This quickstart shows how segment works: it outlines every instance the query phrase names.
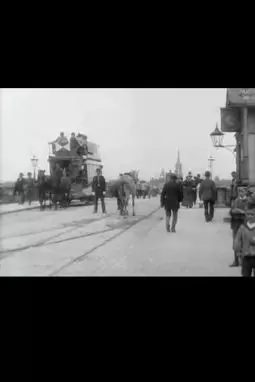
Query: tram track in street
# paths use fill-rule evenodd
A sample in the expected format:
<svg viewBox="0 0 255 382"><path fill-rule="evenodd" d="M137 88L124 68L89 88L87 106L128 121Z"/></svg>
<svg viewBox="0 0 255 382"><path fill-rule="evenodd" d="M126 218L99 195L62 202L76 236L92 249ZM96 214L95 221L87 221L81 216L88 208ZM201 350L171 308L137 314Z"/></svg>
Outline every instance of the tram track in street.
<svg viewBox="0 0 255 382"><path fill-rule="evenodd" d="M81 227L81 225L79 224L75 224L77 225L73 226L75 222L72 222L70 229L60 232L49 237L45 239L41 240L36 243L16 248L10 249L6 249L0 250L0 256L0 261L8 257L17 252L21 252L31 248L36 248L41 247L45 245L48 245L60 243L66 241L74 239L72 238L64 239L61 241L46 243L58 237L66 234L71 232L75 230L79 227ZM98 230L97 232L89 233L75 237L73 237L77 239L81 237L91 236L97 234ZM92 219L90 219L90 222L95 222L98 220ZM100 220L106 219L108 217L102 217ZM17 236L10 237L13 238L20 237L21 235ZM7 254L3 256L1 256L1 255L2 254ZM32 234L27 234L27 236L31 235ZM60 228L57 229L61 229L61 226ZM42 232L44 231L39 231Z"/></svg>
<svg viewBox="0 0 255 382"><path fill-rule="evenodd" d="M66 234L71 232L79 227L78 223L77 225L73 226L69 229L63 232L56 234L38 242L33 244L21 247L10 249L4 250L0 250L0 261L8 257L17 252L21 252L31 248L36 248L41 247L46 245L48 246L58 244L83 238L89 237L108 232L113 231L119 228L117 225L107 229L91 232L86 233L55 241L50 241L58 237ZM121 225L128 227L122 231L125 231L146 218L151 216L156 210L155 211L138 219L134 221L122 220L120 221ZM102 217L100 220L106 219L108 217ZM5 254L2 257L1 254ZM96 222L95 220L92 221Z"/></svg>
<svg viewBox="0 0 255 382"><path fill-rule="evenodd" d="M102 242L89 250L84 252L83 254L76 257L69 261L68 262L52 272L47 276L52 277L57 276L60 272L76 263L77 262L81 262L84 260L92 253L103 246L119 237L123 234L125 233L139 223L149 218L153 215L159 210L160 210L160 207L157 207L156 209L138 219L134 221L129 221L127 225L119 232L107 239ZM106 230L103 232L113 231L118 228L117 227L113 227L108 230Z"/></svg>

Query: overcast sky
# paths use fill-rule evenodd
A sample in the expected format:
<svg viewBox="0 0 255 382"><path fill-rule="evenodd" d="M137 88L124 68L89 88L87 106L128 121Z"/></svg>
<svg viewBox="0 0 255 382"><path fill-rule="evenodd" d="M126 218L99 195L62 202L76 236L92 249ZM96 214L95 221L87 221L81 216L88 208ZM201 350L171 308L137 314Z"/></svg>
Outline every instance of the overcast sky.
<svg viewBox="0 0 255 382"><path fill-rule="evenodd" d="M226 89L2 89L1 94L1 180L15 180L20 172L32 171L30 159L34 153L39 159L39 168L48 170L48 142L55 139L62 130L69 137L71 133L81 131L87 134L89 140L99 144L104 167L104 175L108 178L116 177L119 173L136 168L140 168L140 177L147 179L160 173L161 168L174 170L177 154L179 148L185 176L190 169L194 174L208 169L208 156L212 155L215 159L214 166L214 176L227 177L235 167L234 157L230 152L224 149L217 151L213 148L209 134L215 127L216 122L220 120L220 107L225 107L226 97ZM233 134L226 134L225 139L226 144L234 143Z"/></svg>

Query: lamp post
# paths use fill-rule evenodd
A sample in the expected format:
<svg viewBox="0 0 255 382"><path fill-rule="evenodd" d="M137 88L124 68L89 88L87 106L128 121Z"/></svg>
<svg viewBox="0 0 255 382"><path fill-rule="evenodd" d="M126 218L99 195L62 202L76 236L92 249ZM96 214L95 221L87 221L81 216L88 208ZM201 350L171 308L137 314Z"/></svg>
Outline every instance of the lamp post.
<svg viewBox="0 0 255 382"><path fill-rule="evenodd" d="M224 148L232 152L232 153L235 157L235 145L223 145L224 134L219 130L218 125L217 123L215 129L210 135L210 136L212 140L213 146L218 149L220 148Z"/></svg>
<svg viewBox="0 0 255 382"><path fill-rule="evenodd" d="M211 155L208 159L208 164L209 170L211 174L211 178L213 178L213 163L215 160Z"/></svg>
<svg viewBox="0 0 255 382"><path fill-rule="evenodd" d="M32 166L34 171L34 181L35 179L35 174L38 162L38 158L34 155L33 156L31 159Z"/></svg>

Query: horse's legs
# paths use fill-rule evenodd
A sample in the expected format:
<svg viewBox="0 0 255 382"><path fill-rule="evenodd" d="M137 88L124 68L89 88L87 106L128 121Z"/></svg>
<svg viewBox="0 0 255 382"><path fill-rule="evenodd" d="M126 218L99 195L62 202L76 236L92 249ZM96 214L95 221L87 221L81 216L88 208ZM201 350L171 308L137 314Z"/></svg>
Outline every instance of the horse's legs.
<svg viewBox="0 0 255 382"><path fill-rule="evenodd" d="M53 193L49 192L49 209L52 209L52 194Z"/></svg>
<svg viewBox="0 0 255 382"><path fill-rule="evenodd" d="M55 192L53 195L53 204L56 211L57 209L57 197Z"/></svg>
<svg viewBox="0 0 255 382"><path fill-rule="evenodd" d="M42 192L39 194L40 211L43 211L43 200L44 200Z"/></svg>
<svg viewBox="0 0 255 382"><path fill-rule="evenodd" d="M135 197L136 196L132 195L132 206L133 216L137 215L135 213Z"/></svg>

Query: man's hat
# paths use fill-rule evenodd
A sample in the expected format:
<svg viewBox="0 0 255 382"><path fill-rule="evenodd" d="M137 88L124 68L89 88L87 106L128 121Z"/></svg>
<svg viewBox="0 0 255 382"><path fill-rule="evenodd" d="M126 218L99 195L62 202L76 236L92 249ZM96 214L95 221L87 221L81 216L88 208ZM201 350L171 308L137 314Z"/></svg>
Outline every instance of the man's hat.
<svg viewBox="0 0 255 382"><path fill-rule="evenodd" d="M27 175L32 175L32 173L30 172L28 172Z"/></svg>
<svg viewBox="0 0 255 382"><path fill-rule="evenodd" d="M24 174L22 172L18 175L20 176L24 176Z"/></svg>

